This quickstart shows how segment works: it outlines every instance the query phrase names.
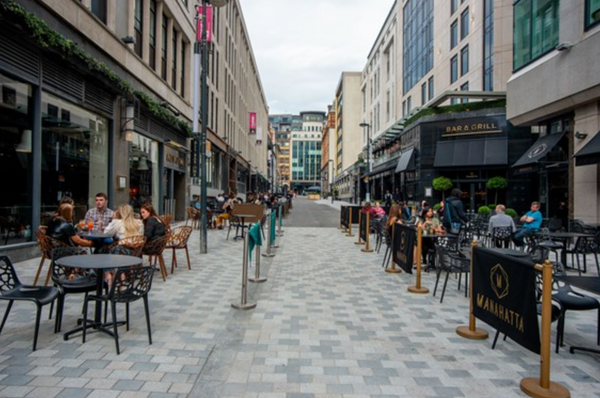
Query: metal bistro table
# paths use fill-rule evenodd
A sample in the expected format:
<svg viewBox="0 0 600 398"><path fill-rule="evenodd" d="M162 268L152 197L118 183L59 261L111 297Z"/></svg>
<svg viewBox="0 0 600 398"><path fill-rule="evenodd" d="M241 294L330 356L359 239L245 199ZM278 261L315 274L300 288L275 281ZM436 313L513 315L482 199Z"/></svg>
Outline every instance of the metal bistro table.
<svg viewBox="0 0 600 398"><path fill-rule="evenodd" d="M242 235L240 236L236 235L233 239L235 240L240 239L244 239L245 234L244 233L245 225L245 221L247 218L256 217L256 215L242 214L236 214L232 216L239 218L240 220L241 218L241 223Z"/></svg>
<svg viewBox="0 0 600 398"><path fill-rule="evenodd" d="M104 271L119 268L127 268L135 266L141 266L143 261L142 258L124 255L106 254L96 254L88 256L67 256L56 260L57 264L64 267L96 270L96 280L97 278L96 294L101 297L104 284ZM90 321L86 324L69 331L64 334L64 340L68 340L70 335L80 332L85 328L87 329L92 328L108 334L114 338L113 332L106 328L109 324L103 324L101 320L102 305L101 301L96 301L94 321Z"/></svg>
<svg viewBox="0 0 600 398"><path fill-rule="evenodd" d="M593 234L580 233L570 232L551 232L547 235L553 240L561 241L563 245L561 252L561 261L564 266L567 267L567 250L568 242L572 239L579 238L583 238L594 237Z"/></svg>
<svg viewBox="0 0 600 398"><path fill-rule="evenodd" d="M109 238L112 239L114 235L106 234L101 231L90 230L92 231L81 231L78 235L82 238L92 241L93 246L94 250L94 253L98 253L98 252L105 244L105 240Z"/></svg>
<svg viewBox="0 0 600 398"><path fill-rule="evenodd" d="M589 277L575 276L559 275L555 277L558 281L563 282L572 286L592 293L600 296L600 277ZM572 355L576 350L598 354L600 354L600 350L584 347L575 346L571 346L569 350Z"/></svg>

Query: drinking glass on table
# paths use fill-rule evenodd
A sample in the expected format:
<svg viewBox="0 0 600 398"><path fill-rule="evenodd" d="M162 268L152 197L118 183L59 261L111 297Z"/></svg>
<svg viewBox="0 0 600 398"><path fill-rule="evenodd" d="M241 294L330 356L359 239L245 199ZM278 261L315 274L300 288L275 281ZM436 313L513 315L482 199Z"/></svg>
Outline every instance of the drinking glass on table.
<svg viewBox="0 0 600 398"><path fill-rule="evenodd" d="M93 229L94 225L93 221L89 220L91 221L88 221L87 226L88 230L92 231L91 230Z"/></svg>
<svg viewBox="0 0 600 398"><path fill-rule="evenodd" d="M86 224L85 220L80 220L78 224L77 225L77 226L80 232L81 231L84 229L84 228Z"/></svg>

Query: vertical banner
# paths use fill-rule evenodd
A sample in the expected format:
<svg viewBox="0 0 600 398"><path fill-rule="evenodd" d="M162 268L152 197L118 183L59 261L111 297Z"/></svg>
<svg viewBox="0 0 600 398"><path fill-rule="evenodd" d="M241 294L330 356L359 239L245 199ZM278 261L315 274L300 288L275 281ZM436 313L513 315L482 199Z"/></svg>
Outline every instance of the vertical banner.
<svg viewBox="0 0 600 398"><path fill-rule="evenodd" d="M401 267L402 270L412 275L413 264L414 250L417 238L417 233L415 229L405 225L400 224L396 224L395 227L394 239L392 243L392 254L394 263Z"/></svg>
<svg viewBox="0 0 600 398"><path fill-rule="evenodd" d="M249 112L249 134L256 134L257 124L257 117L256 112Z"/></svg>
<svg viewBox="0 0 600 398"><path fill-rule="evenodd" d="M257 129L256 142L257 145L261 145L262 143L262 138L263 134L262 127L258 127Z"/></svg>
<svg viewBox="0 0 600 398"><path fill-rule="evenodd" d="M190 157L191 155L190 168L191 178L196 179L200 178L199 171L200 164L198 139L193 139L192 141L191 150Z"/></svg>
<svg viewBox="0 0 600 398"><path fill-rule="evenodd" d="M206 18L203 18L202 15L203 6L201 4L198 8L198 14L202 17L198 18L197 27L197 41L200 42L202 41L203 24L203 20L206 19L207 21L207 42L212 42L212 27L213 9L211 5L206 5Z"/></svg>
<svg viewBox="0 0 600 398"><path fill-rule="evenodd" d="M517 258L500 254L490 249L475 247L473 251L473 260L472 275L473 285L472 289L473 311L474 316L496 329L524 347L539 355L541 346L537 311L536 288L536 271L532 262Z"/></svg>

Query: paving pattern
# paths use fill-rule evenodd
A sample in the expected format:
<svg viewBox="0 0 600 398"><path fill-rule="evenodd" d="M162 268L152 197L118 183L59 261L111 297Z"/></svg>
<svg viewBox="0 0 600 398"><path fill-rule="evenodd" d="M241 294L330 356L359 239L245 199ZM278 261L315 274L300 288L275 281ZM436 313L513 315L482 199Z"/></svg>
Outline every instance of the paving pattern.
<svg viewBox="0 0 600 398"><path fill-rule="evenodd" d="M432 295L414 295L405 291L415 276L385 274L380 267L383 254L365 254L336 228L293 227L316 208L325 217L339 217L338 213L321 209L326 206L298 199L286 224L274 259L263 258L263 273L269 280L261 285L250 284L248 300L258 302L257 308L247 312L232 310L229 304L239 301L242 241L225 241L226 231L209 231L210 254L198 255L196 231L190 240L192 271L186 269L181 252L178 270L165 282L155 278L150 299L154 344L148 345L142 305L132 305L131 331L120 330L122 355L116 355L113 341L107 336L91 333L84 345L78 337L64 342L61 335L53 335L53 321L43 319L37 352L31 352L35 306L17 302L0 337L0 397L245 397L268 398L460 397L524 397L519 388L520 378L539 375L539 358L509 340L499 342L495 350L491 350L491 341L468 341L457 336L454 329L467 321L468 301L451 280L443 305ZM600 397L600 357L582 353L569 354L567 346L552 356L552 379L569 388L573 397ZM568 313L565 343L595 346L596 312ZM75 326L80 309L81 297L67 297L64 331ZM31 281L38 262L34 260L18 264L18 271L24 281ZM434 274L424 274L423 284L433 290Z"/></svg>

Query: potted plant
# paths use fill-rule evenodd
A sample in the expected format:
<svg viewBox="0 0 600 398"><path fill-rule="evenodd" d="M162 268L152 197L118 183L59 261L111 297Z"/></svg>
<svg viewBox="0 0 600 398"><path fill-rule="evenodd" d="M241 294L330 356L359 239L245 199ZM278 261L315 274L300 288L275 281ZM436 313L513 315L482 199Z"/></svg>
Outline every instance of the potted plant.
<svg viewBox="0 0 600 398"><path fill-rule="evenodd" d="M486 184L487 188L495 191L495 203L499 202L498 201L498 191L501 190L506 189L508 185L507 181L504 177L497 176L488 180Z"/></svg>
<svg viewBox="0 0 600 398"><path fill-rule="evenodd" d="M448 178L441 176L436 178L433 181L433 188L437 191L438 191L442 192L443 198L444 201L445 199L445 192L453 187L452 181Z"/></svg>

